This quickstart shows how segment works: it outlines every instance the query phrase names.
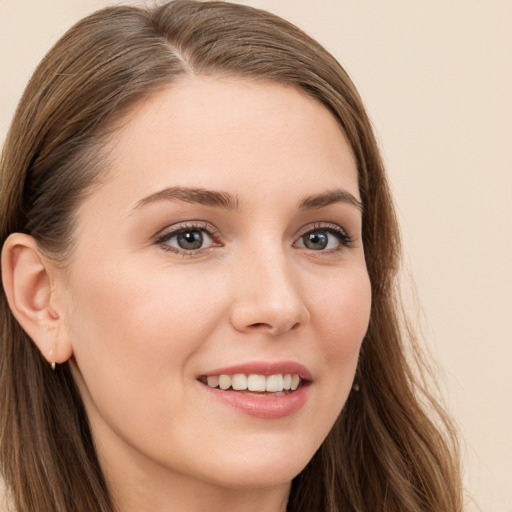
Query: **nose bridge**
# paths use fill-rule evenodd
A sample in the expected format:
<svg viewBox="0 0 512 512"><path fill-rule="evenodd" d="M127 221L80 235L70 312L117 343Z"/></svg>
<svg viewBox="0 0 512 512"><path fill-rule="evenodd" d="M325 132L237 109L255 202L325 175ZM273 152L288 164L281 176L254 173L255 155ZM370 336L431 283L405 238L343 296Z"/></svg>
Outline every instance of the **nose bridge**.
<svg viewBox="0 0 512 512"><path fill-rule="evenodd" d="M232 320L233 324L237 330L246 332L263 331L273 335L277 335L297 328L306 324L309 320L309 313L303 299L299 281L291 258L283 244L267 240L267 243L262 243L245 252L240 261L240 268L238 273L237 296L233 305Z"/></svg>

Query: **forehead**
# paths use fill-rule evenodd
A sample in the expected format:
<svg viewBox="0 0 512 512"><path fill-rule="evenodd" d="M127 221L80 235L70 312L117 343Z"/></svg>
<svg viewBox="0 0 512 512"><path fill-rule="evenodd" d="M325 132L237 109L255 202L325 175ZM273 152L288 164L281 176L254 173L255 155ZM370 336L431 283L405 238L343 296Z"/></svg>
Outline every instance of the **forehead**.
<svg viewBox="0 0 512 512"><path fill-rule="evenodd" d="M267 194L274 190L286 193L292 183L300 181L311 187L336 188L342 186L358 197L357 172L353 154L344 134L336 119L320 102L293 87L277 83L232 77L189 77L142 101L128 113L109 144L110 162L109 173L118 188L129 189L134 197L148 195L161 188L177 185L217 189L236 188L253 191L259 183L265 182Z"/></svg>

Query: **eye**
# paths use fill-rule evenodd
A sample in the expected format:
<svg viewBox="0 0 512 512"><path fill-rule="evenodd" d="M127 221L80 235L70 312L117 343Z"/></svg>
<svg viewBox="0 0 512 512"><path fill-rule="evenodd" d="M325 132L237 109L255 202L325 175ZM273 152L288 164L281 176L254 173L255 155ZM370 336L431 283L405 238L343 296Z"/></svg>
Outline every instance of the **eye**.
<svg viewBox="0 0 512 512"><path fill-rule="evenodd" d="M200 226L191 225L187 226L180 226L168 231L158 238L157 243L161 245L164 249L187 254L198 253L215 245L214 238L214 230L208 226Z"/></svg>
<svg viewBox="0 0 512 512"><path fill-rule="evenodd" d="M197 230L187 230L178 233L170 238L168 242L170 246L175 246L178 248L186 250L196 250L204 248L205 244L207 246L211 245L212 241L211 237L205 232Z"/></svg>
<svg viewBox="0 0 512 512"><path fill-rule="evenodd" d="M315 251L335 251L351 245L351 239L340 226L330 225L328 226L324 226L316 227L302 234L295 244L296 247L304 248Z"/></svg>

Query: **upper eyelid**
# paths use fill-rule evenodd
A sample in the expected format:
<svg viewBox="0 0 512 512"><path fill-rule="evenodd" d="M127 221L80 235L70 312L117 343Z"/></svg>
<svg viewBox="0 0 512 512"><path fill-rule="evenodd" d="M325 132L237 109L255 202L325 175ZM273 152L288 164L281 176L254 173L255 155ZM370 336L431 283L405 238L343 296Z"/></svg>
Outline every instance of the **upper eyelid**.
<svg viewBox="0 0 512 512"><path fill-rule="evenodd" d="M179 232L189 230L203 230L207 232L210 236L214 237L220 232L217 228L208 222L204 221L185 221L185 222L173 224L165 227L157 232L153 237L157 242L172 235L178 234Z"/></svg>
<svg viewBox="0 0 512 512"><path fill-rule="evenodd" d="M342 226L336 223L330 222L316 222L311 224L304 226L299 230L295 236L299 238L305 234L312 231L324 229L331 229L344 235L350 238L349 232Z"/></svg>

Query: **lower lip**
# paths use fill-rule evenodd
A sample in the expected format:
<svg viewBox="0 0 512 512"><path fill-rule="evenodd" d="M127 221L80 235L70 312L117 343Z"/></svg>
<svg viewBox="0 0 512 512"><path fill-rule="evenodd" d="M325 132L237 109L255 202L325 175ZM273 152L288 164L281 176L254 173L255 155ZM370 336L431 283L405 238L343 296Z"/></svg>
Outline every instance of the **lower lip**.
<svg viewBox="0 0 512 512"><path fill-rule="evenodd" d="M291 415L300 410L304 405L307 399L308 390L309 384L302 384L298 389L286 395L281 396L249 394L239 391L228 390L224 391L217 388L213 388L201 383L201 386L212 396L219 401L238 410L249 415L265 419L280 419Z"/></svg>

